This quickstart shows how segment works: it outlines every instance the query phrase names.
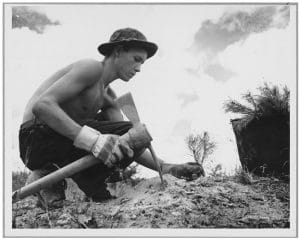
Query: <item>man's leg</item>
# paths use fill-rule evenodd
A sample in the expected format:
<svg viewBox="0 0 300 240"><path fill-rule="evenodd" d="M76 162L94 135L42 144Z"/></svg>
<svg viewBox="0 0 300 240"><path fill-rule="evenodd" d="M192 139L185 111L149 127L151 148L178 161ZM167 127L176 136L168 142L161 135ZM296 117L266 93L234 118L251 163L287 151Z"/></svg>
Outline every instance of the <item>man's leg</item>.
<svg viewBox="0 0 300 240"><path fill-rule="evenodd" d="M106 189L107 186L105 180L117 170L119 169L114 168L109 168L104 164L99 161L100 163L86 170L80 172L73 175L72 178L77 184L80 189L89 197L90 197L95 201L100 201L105 200L111 198L110 192ZM128 130L132 128L132 124L130 122L122 121L116 122L91 120L85 123L85 124L99 131L103 134L110 134L121 135L126 134ZM120 169L124 169L128 166L134 161L135 157L131 158L127 158L122 160L119 166ZM74 149L73 155L77 155L77 159L81 154L85 154L87 153L79 149ZM73 159L76 157L72 157Z"/></svg>
<svg viewBox="0 0 300 240"><path fill-rule="evenodd" d="M26 167L27 167L32 171L28 177L26 184L29 184L45 176L59 168L58 164L52 162L55 158L59 163L59 159L64 158L64 151L68 149L69 142L49 128L46 125L38 124L34 121L29 121L22 125L19 132L20 156ZM61 207L65 198L65 194L64 192L66 185L66 181L61 181L53 185L43 189L36 194L39 198L38 205L48 208L57 207Z"/></svg>
<svg viewBox="0 0 300 240"><path fill-rule="evenodd" d="M63 180L48 187L40 190L39 192L35 194L38 198L37 206L42 207L47 209L50 208L58 208L63 206L63 200L65 200L65 196L66 182L67 181ZM45 167L41 169L33 170L28 177L26 183L26 185L32 183L56 170L58 169L53 166L52 168L49 164L49 167Z"/></svg>
<svg viewBox="0 0 300 240"><path fill-rule="evenodd" d="M23 128L20 132L20 150L24 163L33 171L29 178L28 183L32 182L50 173L57 169L49 169L47 166L54 164L58 167L62 167L69 164L90 153L74 147L70 140L58 134L45 125L30 125L29 127ZM115 169L109 168L99 161L99 164L72 176L73 180L78 184L79 188L85 192L87 196L100 200L107 199L110 195L106 188L105 180L113 173ZM131 122L118 122L89 120L85 124L98 130L103 134L107 134L124 135L132 126ZM39 194L45 196L45 200L50 206L52 201L51 192L56 201L65 197L56 197L56 190L60 188L61 183L59 183L54 186L43 190L47 194ZM123 159L120 165L120 168L124 169L132 163L133 159Z"/></svg>

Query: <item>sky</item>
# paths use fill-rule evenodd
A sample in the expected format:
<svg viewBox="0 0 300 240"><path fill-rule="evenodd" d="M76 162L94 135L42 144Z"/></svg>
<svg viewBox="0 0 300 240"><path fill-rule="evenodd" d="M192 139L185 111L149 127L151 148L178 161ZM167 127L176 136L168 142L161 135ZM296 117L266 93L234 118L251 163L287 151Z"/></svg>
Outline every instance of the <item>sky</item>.
<svg viewBox="0 0 300 240"><path fill-rule="evenodd" d="M162 4L119 4L67 5L59 4L25 5L5 5L5 105L7 129L6 133L10 136L7 146L11 151L7 163L14 170L23 170L24 166L19 158L18 145L18 131L25 105L39 84L58 69L82 58L104 59L97 51L97 45L108 41L111 34L119 28L130 27L138 29L145 34L148 40L156 43L159 48L157 54L145 62L140 72L128 83L116 81L110 85L119 96L130 91L134 98L142 122L146 124L153 138L153 147L160 158L169 163L181 163L194 161L184 140L188 135L207 131L217 144L216 151L209 157L217 164L221 164L224 171L229 173L239 166L239 161L236 143L230 120L240 116L224 112L223 103L229 99L241 100L241 95L249 90L254 93L265 82L281 86L287 85L291 91L291 98L295 98L296 82L296 5L246 5ZM24 22L19 19L27 12L34 16L35 22ZM143 176L154 176L157 174L151 170L141 169ZM12 25L12 6L14 6L14 20Z"/></svg>

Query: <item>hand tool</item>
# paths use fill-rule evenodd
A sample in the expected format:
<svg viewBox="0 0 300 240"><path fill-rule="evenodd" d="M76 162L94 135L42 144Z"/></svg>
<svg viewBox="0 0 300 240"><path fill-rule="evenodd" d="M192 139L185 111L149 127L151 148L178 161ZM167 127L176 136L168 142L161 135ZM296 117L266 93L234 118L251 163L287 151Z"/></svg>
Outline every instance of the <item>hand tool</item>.
<svg viewBox="0 0 300 240"><path fill-rule="evenodd" d="M123 112L128 119L133 123L133 125L140 123L140 119L131 93L126 93L117 99L116 102L118 106ZM164 183L162 171L157 157L151 144L150 142L148 149L149 147L150 152L158 170L161 181L162 186L164 189Z"/></svg>

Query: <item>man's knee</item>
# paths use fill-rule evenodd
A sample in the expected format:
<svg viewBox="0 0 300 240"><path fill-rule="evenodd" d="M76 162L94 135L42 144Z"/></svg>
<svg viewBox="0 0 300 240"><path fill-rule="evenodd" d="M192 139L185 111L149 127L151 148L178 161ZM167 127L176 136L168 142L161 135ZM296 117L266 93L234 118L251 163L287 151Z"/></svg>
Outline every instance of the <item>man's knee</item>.
<svg viewBox="0 0 300 240"><path fill-rule="evenodd" d="M103 121L92 120L88 121L84 124L86 125L93 128L97 130L103 134L113 134L121 136L122 135L128 132L133 126L133 124L129 121L120 121L116 122L108 121Z"/></svg>
<svg viewBox="0 0 300 240"><path fill-rule="evenodd" d="M124 124L123 127L125 132L124 133L124 134L130 130L132 127L133 129L133 123L129 121L124 121L123 124Z"/></svg>

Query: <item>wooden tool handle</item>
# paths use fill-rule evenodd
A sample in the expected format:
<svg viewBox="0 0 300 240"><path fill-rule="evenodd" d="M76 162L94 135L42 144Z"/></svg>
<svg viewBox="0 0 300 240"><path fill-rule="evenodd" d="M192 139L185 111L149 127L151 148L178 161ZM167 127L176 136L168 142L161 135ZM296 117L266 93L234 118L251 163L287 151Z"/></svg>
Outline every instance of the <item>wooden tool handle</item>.
<svg viewBox="0 0 300 240"><path fill-rule="evenodd" d="M12 197L12 201L13 203L18 201L28 196L37 192L42 189L62 180L65 178L70 176L87 168L97 164L100 161L91 155L87 156L83 157L74 162L73 162L66 166L55 171L41 178L36 181L29 184L13 192Z"/></svg>

